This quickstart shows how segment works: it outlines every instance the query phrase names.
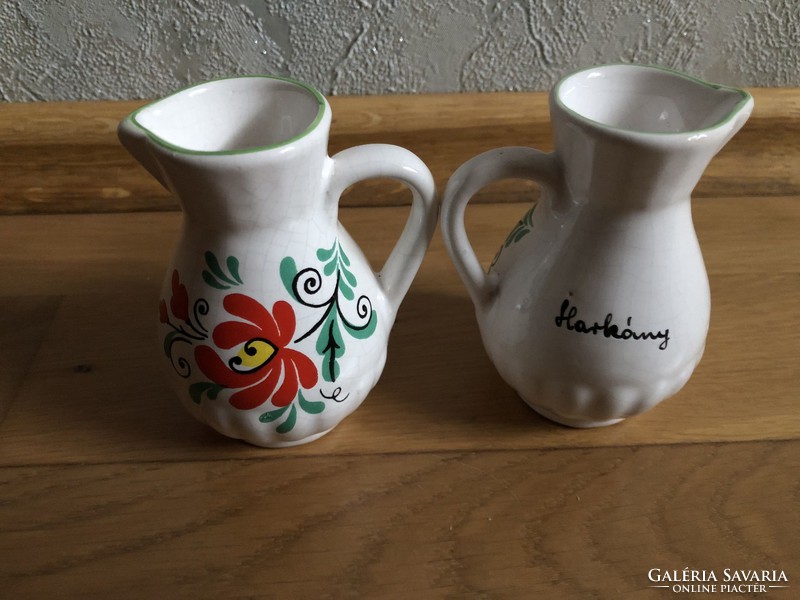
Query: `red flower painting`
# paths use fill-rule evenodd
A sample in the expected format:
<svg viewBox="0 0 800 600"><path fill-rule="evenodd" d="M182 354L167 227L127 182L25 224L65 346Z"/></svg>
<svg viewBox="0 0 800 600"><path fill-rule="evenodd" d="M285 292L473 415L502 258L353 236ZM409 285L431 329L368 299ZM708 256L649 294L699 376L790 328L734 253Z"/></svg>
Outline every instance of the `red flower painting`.
<svg viewBox="0 0 800 600"><path fill-rule="evenodd" d="M189 308L188 293L186 287L181 283L178 271L174 270L172 275L171 284L171 289L170 310L175 318L188 322L189 318ZM169 321L166 302L162 299L159 305L159 315L161 324Z"/></svg>
<svg viewBox="0 0 800 600"><path fill-rule="evenodd" d="M230 397L229 402L238 409L246 410L260 406L269 399L275 407L287 407L297 396L300 387L307 389L317 384L318 374L316 366L305 354L288 347L295 333L296 321L294 311L287 302L279 301L274 304L271 312L255 300L243 294L230 294L223 299L223 306L227 312L240 319L222 322L213 329L212 338L216 346L225 350L238 349L238 353L226 362L212 347L204 345L197 346L194 353L197 365L206 376L218 385L239 390Z"/></svg>

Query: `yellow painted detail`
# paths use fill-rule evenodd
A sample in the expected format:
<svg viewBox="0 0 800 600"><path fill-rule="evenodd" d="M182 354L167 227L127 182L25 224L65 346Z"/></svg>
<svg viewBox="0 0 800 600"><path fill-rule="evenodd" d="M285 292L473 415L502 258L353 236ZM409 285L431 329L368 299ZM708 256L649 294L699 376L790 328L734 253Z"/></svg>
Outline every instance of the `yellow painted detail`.
<svg viewBox="0 0 800 600"><path fill-rule="evenodd" d="M239 365L245 369L250 370L256 369L264 365L272 358L276 351L275 346L264 340L255 339L248 342L244 345L237 355L240 361Z"/></svg>

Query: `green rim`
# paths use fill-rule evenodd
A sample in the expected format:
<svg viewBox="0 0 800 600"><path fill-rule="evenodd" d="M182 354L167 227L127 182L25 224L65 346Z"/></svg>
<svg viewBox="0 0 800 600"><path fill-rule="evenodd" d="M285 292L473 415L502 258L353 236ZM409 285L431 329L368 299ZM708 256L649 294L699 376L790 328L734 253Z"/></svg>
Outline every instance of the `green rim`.
<svg viewBox="0 0 800 600"><path fill-rule="evenodd" d="M181 154L192 155L221 156L247 154L284 147L297 141L308 135L318 126L324 115L326 102L322 94L312 87L304 83L284 77L268 75L243 75L218 78L183 88L162 98L149 103L136 110L128 117L134 125L144 132L154 143ZM167 99L201 86L223 81L246 78L261 79L269 79L284 82L300 88L308 92L317 100L318 110L314 120L299 134L275 144L230 150L209 151L205 150L195 150L176 145L155 134L136 119L139 113Z"/></svg>
<svg viewBox="0 0 800 600"><path fill-rule="evenodd" d="M633 135L652 136L684 136L688 134L694 134L711 131L719 128L730 122L734 117L753 97L744 90L728 86L708 82L698 78L669 68L653 65L641 65L625 63L613 63L605 65L599 65L574 71L564 76L557 84L553 92L556 104L565 112L579 120L610 131ZM729 112L725 118L708 127L679 132L647 132L634 129L628 129L607 124L587 117L566 106L561 99L560 91L563 84L572 77L589 71L616 67L622 67L643 70L658 71L681 78L710 89L727 91L736 93L742 98Z"/></svg>

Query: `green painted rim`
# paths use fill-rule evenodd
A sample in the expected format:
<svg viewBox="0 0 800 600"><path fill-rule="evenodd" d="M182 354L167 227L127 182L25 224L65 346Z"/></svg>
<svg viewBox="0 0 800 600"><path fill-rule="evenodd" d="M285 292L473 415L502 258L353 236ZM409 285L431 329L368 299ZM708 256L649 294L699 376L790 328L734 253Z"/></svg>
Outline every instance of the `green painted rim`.
<svg viewBox="0 0 800 600"><path fill-rule="evenodd" d="M579 69L568 74L560 79L553 91L555 102L563 111L581 121L606 130L631 135L649 136L653 135L670 137L707 132L720 128L731 121L734 117L746 104L752 100L752 96L744 90L738 88L712 83L690 75L671 69L655 65L642 65L626 63L613 63ZM610 68L621 67L643 70L658 71L687 80L707 88L715 90L720 90L737 93L741 98L732 108L726 117L709 127L679 132L649 132L613 126L587 117L568 107L562 102L560 94L561 86L572 77L588 71Z"/></svg>
<svg viewBox="0 0 800 600"><path fill-rule="evenodd" d="M284 77L268 75L243 75L218 78L183 88L162 98L149 103L136 110L128 117L134 125L145 133L154 143L177 153L189 155L222 156L248 154L287 146L305 137L317 128L324 115L326 102L322 94L312 87L304 83ZM317 114L312 122L299 134L295 136L274 144L230 150L195 150L176 145L157 135L138 121L137 116L143 111L156 105L165 100L199 87L218 82L246 78L275 80L293 85L310 93L316 100L318 104Z"/></svg>

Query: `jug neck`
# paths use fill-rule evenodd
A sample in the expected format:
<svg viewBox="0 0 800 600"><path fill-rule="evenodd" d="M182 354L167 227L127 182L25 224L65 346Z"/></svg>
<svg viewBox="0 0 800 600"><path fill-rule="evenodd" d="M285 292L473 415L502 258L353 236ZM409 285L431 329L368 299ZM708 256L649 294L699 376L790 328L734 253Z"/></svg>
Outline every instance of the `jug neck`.
<svg viewBox="0 0 800 600"><path fill-rule="evenodd" d="M214 229L270 226L285 220L306 220L321 213L335 220L336 206L326 202L326 189L331 169L327 149L332 110L323 96L306 85L281 78L253 76L222 79L194 86L146 106L132 114L121 123L118 131L121 142L160 182L177 196L188 219L199 225Z"/></svg>
<svg viewBox="0 0 800 600"><path fill-rule="evenodd" d="M590 131L566 125L556 132L556 150L563 166L563 180L568 194L575 204L590 201L598 207L620 210L653 209L676 202L689 201L691 193L717 150L700 145L667 143L663 140L656 143L645 143L606 138Z"/></svg>
<svg viewBox="0 0 800 600"><path fill-rule="evenodd" d="M169 189L176 195L187 218L210 228L245 228L273 226L284 221L305 221L322 216L335 222L337 211L336 202L327 202L326 191L331 172L330 161L326 154L327 139L326 135L324 143L302 144L286 148L281 152L270 151L250 153L246 155L210 157L206 156L188 157L171 153L160 154L157 159L163 170Z"/></svg>
<svg viewBox="0 0 800 600"><path fill-rule="evenodd" d="M574 204L590 199L595 206L623 210L652 209L687 200L711 159L744 124L752 111L753 101L749 94L741 90L708 84L687 76L659 68L628 65L612 65L581 71L565 78L553 89L550 99L557 153L563 166L564 183Z"/></svg>

